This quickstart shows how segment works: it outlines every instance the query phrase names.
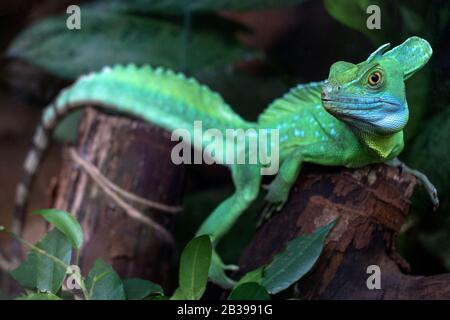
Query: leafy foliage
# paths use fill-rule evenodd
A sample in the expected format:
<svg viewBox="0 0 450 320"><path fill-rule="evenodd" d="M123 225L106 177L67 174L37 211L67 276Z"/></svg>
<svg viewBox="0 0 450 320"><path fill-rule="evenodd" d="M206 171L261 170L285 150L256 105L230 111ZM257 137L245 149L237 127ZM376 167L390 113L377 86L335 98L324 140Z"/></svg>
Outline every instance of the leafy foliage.
<svg viewBox="0 0 450 320"><path fill-rule="evenodd" d="M31 294L20 296L15 299L16 300L62 300L61 298L51 293L31 293Z"/></svg>
<svg viewBox="0 0 450 320"><path fill-rule="evenodd" d="M317 260L322 250L325 238L337 222L334 221L318 229L310 235L301 235L288 242L285 250L277 254L269 265L262 266L247 273L239 280L230 294L229 300L248 299L264 299L269 298L268 293L275 294L280 292L286 289L296 282L309 271Z"/></svg>
<svg viewBox="0 0 450 320"><path fill-rule="evenodd" d="M87 280L87 287L89 291L90 299L95 300L124 300L126 299L124 287L122 281L113 268L101 260L96 260L93 267L89 273Z"/></svg>
<svg viewBox="0 0 450 320"><path fill-rule="evenodd" d="M252 282L260 284L262 280L264 271L264 267L260 267L256 269L246 273L245 275L241 277L241 278L236 285L236 287L237 287L245 283L249 283Z"/></svg>
<svg viewBox="0 0 450 320"><path fill-rule="evenodd" d="M84 8L83 13L83 28L74 32L68 32L65 23L66 16L60 16L43 20L33 25L16 38L8 51L8 56L22 59L41 67L53 74L65 78L72 79L84 74L98 70L107 65L134 63L138 65L147 64L166 67L176 70L184 69L182 53L195 47L196 55L190 55L187 67L189 71L195 71L203 68L226 64L246 57L250 52L242 48L228 35L205 29L195 29L191 34L187 47L182 49L184 43L181 38L182 26L173 22L123 13L103 12L99 10Z"/></svg>
<svg viewBox="0 0 450 320"><path fill-rule="evenodd" d="M230 300L269 300L270 298L269 294L263 286L255 282L248 282L240 285L235 288L230 294L228 298Z"/></svg>
<svg viewBox="0 0 450 320"><path fill-rule="evenodd" d="M169 299L164 294L162 287L150 281L136 278L122 280L112 267L101 260L96 260L86 279L80 274L70 268L72 250L73 232L67 232L71 228L78 229L78 222L69 218L69 213L51 209L41 210L37 213L46 218L50 222L59 226L51 231L35 246L16 236L21 242L31 248L27 260L10 273L26 290L38 290L18 297L19 300L59 300L68 296L66 291L60 292L66 274L77 278L76 282L81 290L85 299L94 300L120 300ZM247 300L265 300L270 299L269 293L276 293L288 287L295 282L311 268L320 253L325 237L335 223L331 223L319 229L311 235L301 236L288 243L286 250L278 254L269 266L262 266L244 275L236 284L229 296L230 300L242 299ZM181 255L179 273L179 286L170 299L175 300L199 300L206 290L213 249L210 237L206 234L195 238L187 244ZM11 232L0 225L0 231ZM64 234L59 229L65 230Z"/></svg>
<svg viewBox="0 0 450 320"><path fill-rule="evenodd" d="M71 214L61 210L53 209L36 210L33 214L40 215L45 218L48 222L52 224L68 238L71 242L74 248L80 249L83 242L83 232L79 223Z"/></svg>
<svg viewBox="0 0 450 320"><path fill-rule="evenodd" d="M359 31L363 33L376 44L378 45L385 40L386 36L391 33L393 29L391 16L393 11L389 9L389 4L382 0L371 1L369 0L358 0L354 1L338 0L324 0L324 5L329 14L337 20L348 27ZM375 5L379 7L383 15L382 25L382 29L369 29L366 24L368 15L366 12L369 5Z"/></svg>
<svg viewBox="0 0 450 320"><path fill-rule="evenodd" d="M161 286L154 283L150 281L137 278L132 278L130 279L125 279L123 282L126 298L128 300L141 300L151 295L163 295L163 290Z"/></svg>
<svg viewBox="0 0 450 320"><path fill-rule="evenodd" d="M72 251L70 242L60 230L54 229L43 238L36 246L38 248L46 252L49 256L43 255L35 250L31 249L25 262L10 273L24 288L32 289L36 288L41 292L48 292L56 294L59 290L65 277L66 271L65 267L50 257L55 257L67 265L70 260Z"/></svg>
<svg viewBox="0 0 450 320"><path fill-rule="evenodd" d="M230 11L235 11L254 10L287 6L293 5L306 1L304 0L249 0L245 1L239 0L197 0L191 1L169 0L162 1L140 0L123 1L119 0L111 0L107 2L100 2L101 6L106 9L112 9L118 11L138 12L147 13L155 13L167 15L184 15L188 10L194 13L209 13L223 10Z"/></svg>
<svg viewBox="0 0 450 320"><path fill-rule="evenodd" d="M179 289L186 299L195 300L199 300L205 291L208 278L208 273L211 262L212 248L210 237L207 234L196 238L190 241L182 253L180 261L179 284Z"/></svg>
<svg viewBox="0 0 450 320"><path fill-rule="evenodd" d="M264 270L264 275L261 282L263 286L267 289L270 294L275 294L287 288L298 280L309 271L317 260L322 250L324 241L329 232L335 225L336 221L334 221L316 230L313 234L306 236L300 236L289 242L286 247L286 250L276 255L273 260Z"/></svg>

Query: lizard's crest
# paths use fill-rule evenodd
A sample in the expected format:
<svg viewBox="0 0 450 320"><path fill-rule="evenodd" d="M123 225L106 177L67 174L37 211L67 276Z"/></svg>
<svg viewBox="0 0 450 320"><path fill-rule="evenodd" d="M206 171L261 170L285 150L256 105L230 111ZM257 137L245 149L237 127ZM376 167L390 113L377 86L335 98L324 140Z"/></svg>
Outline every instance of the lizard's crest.
<svg viewBox="0 0 450 320"><path fill-rule="evenodd" d="M426 40L416 37L411 37L402 44L388 51L389 44L383 45L370 55L366 61L356 64L341 61L336 63L331 67L329 77L323 87L322 96L322 102L326 110L337 118L343 121L360 132L377 135L389 135L401 131L407 122L409 113L405 95L404 81L426 64L432 53L432 49Z"/></svg>
<svg viewBox="0 0 450 320"><path fill-rule="evenodd" d="M382 56L385 51L390 47L390 43L388 43L381 46L375 51L370 55L366 61L367 62L371 62L376 58Z"/></svg>

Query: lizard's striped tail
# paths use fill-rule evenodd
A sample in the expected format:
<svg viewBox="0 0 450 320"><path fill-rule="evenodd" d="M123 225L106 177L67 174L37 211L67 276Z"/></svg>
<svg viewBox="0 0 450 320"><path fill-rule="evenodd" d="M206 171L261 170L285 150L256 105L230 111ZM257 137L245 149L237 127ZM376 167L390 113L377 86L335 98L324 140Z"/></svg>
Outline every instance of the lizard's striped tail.
<svg viewBox="0 0 450 320"><path fill-rule="evenodd" d="M51 108L53 114L55 115L53 119L42 119L41 123L37 128L33 138L32 146L27 155L23 165L23 175L19 184L17 185L15 201L15 210L12 231L21 236L26 216L27 207L30 190L32 186L35 174L37 172L40 162L46 151L51 140L50 138L53 130L58 122L57 119L58 117L52 106L46 108ZM50 114L48 110L43 114Z"/></svg>
<svg viewBox="0 0 450 320"><path fill-rule="evenodd" d="M24 175L17 188L16 199L16 205L13 229L17 234L21 234L25 219L28 197L35 173L49 143L52 131L62 118L74 109L89 105L136 117L170 131L181 128L194 133L194 121L202 119L205 127L222 128L243 128L249 125L234 112L223 100L219 95L194 80L168 70L146 66L139 68L133 65L123 66L118 65L112 68L106 67L100 72L90 74L82 77L70 87L62 91L52 104L44 110L41 123L38 127L33 140L33 147L29 152L24 164Z"/></svg>

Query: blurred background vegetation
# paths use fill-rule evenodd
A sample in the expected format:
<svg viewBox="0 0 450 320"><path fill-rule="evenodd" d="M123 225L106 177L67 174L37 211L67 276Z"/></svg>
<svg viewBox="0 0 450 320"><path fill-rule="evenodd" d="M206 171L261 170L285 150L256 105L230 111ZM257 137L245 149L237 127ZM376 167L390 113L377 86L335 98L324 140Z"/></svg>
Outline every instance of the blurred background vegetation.
<svg viewBox="0 0 450 320"><path fill-rule="evenodd" d="M107 0L85 1L45 0L5 2L0 3L0 49L2 53L0 69L0 178L4 191L0 198L0 212L11 212L15 186L19 176L21 162L40 111L64 87L83 74L101 69L105 65L133 63L167 67L195 77L218 92L245 118L254 119L275 98L280 96L294 84L325 79L332 63L341 60L357 63L364 60L379 45L389 42L395 46L414 34L431 42L434 52L428 66L407 81L407 94L411 117L406 130L406 148L400 157L409 165L426 173L439 190L441 206L434 214L431 203L421 188L417 188L410 214L398 241L398 249L411 264L413 274L429 274L450 271L450 21L450 2L445 0L200 0ZM188 183L188 194L185 201L186 212L177 233L182 248L200 222L218 202L231 192L227 170L204 168L189 169L197 178ZM244 246L254 233L257 214L261 207L257 202L222 243L221 250L226 261L236 261ZM75 114L66 120L57 131L57 138L66 141L74 140L79 115ZM81 8L81 30L67 30L66 25L66 7L77 3ZM370 30L366 28L367 6L375 4L381 8L381 30ZM59 157L50 157L47 173L41 179L41 187L48 185L49 177L58 171ZM33 206L48 207L37 199ZM9 216L3 215L0 222L8 221Z"/></svg>

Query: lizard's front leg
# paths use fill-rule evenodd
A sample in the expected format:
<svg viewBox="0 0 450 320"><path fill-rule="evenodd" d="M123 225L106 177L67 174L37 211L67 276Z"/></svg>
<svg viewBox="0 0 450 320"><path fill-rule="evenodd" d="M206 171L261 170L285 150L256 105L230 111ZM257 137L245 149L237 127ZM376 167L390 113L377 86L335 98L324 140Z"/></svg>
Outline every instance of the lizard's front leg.
<svg viewBox="0 0 450 320"><path fill-rule="evenodd" d="M429 195L434 206L434 210L438 209L439 204L439 200L437 192L437 190L434 185L430 182L427 176L421 172L417 170L409 168L408 166L397 158L395 158L391 160L386 162L387 165L400 168L403 171L411 174L414 175L425 188Z"/></svg>
<svg viewBox="0 0 450 320"><path fill-rule="evenodd" d="M284 160L277 175L267 188L268 192L265 198L267 204L263 211L262 218L267 219L275 210L277 211L281 210L289 195L290 189L295 182L300 171L303 158L301 149L297 148Z"/></svg>

